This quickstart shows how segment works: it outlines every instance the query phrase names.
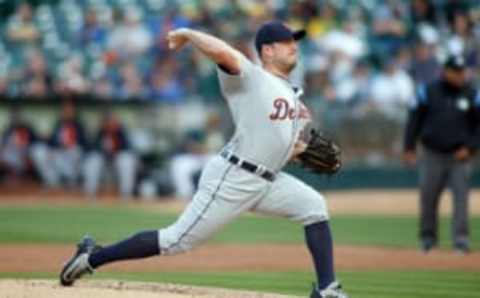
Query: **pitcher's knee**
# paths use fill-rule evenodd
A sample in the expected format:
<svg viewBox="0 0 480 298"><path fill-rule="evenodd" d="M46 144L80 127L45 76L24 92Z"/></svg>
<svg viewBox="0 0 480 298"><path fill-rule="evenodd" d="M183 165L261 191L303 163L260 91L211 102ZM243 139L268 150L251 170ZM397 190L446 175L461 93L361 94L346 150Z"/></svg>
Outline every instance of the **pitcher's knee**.
<svg viewBox="0 0 480 298"><path fill-rule="evenodd" d="M181 233L175 230L175 228L169 228L163 229L159 231L159 243L161 255L172 255L184 253L189 251L198 246L198 241L194 241L186 232Z"/></svg>
<svg viewBox="0 0 480 298"><path fill-rule="evenodd" d="M305 226L315 223L329 220L329 216L326 203L323 197L318 194L314 200L310 200L308 206L303 206L302 211L298 216L296 220L300 222Z"/></svg>
<svg viewBox="0 0 480 298"><path fill-rule="evenodd" d="M312 225L310 224L327 221L329 220L329 218L328 214L316 213L317 214L312 214L304 217L301 221L302 225L305 226Z"/></svg>

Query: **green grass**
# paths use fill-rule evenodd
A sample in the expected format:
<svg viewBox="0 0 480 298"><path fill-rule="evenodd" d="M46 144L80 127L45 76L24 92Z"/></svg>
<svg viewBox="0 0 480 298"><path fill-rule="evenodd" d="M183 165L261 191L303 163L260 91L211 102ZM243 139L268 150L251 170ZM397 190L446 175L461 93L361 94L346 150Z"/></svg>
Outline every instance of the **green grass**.
<svg viewBox="0 0 480 298"><path fill-rule="evenodd" d="M137 208L117 206L102 207L98 206L74 207L41 205L37 206L10 207L6 206L0 207L0 243L72 243L78 241L83 234L88 233L92 235L102 243L118 240L139 230L163 227L173 222L177 218L176 214L149 211ZM334 234L334 239L337 244L386 246L391 247L417 247L417 218L414 216L350 215L333 216L332 223ZM235 243L244 244L267 243L303 243L303 230L300 225L284 219L259 216L246 215L237 219L216 235L212 241L218 243ZM471 222L473 248L480 248L480 217L472 217ZM449 218L441 218L441 233L442 245L449 245Z"/></svg>
<svg viewBox="0 0 480 298"><path fill-rule="evenodd" d="M450 297L461 298L478 297L480 272L434 271L424 271L412 272L408 271L390 272L363 272L347 271L338 274L351 297L360 298L427 298ZM311 288L310 284L313 279L313 274L309 272L214 272L199 273L179 272L162 272L160 273L98 273L94 275L94 279L109 279L139 281L160 282L239 289L297 295L304 297L308 294ZM41 273L0 273L0 278L57 278L53 275Z"/></svg>
<svg viewBox="0 0 480 298"><path fill-rule="evenodd" d="M76 207L40 205L36 206L0 206L0 243L74 243L85 233L90 233L102 243L118 240L139 230L163 227L175 221L177 214L150 211L138 208L121 206L94 206ZM449 297L462 298L477 297L480 290L480 267L478 271L386 271L355 271L341 272L337 275L353 298L426 298ZM107 273L99 271L93 278L177 283L201 286L210 286L298 295L304 298L309 292L313 276L313 272L171 272ZM417 218L414 216L348 215L333 216L332 224L336 244L363 245L371 245L393 247L416 247ZM212 241L218 243L256 244L261 243L303 243L303 232L301 226L284 219L247 215L239 218L219 233ZM0 273L0 278L57 278L53 273ZM480 248L480 217L473 217L471 221L473 248ZM449 218L441 218L441 232L443 245L448 245L449 233Z"/></svg>

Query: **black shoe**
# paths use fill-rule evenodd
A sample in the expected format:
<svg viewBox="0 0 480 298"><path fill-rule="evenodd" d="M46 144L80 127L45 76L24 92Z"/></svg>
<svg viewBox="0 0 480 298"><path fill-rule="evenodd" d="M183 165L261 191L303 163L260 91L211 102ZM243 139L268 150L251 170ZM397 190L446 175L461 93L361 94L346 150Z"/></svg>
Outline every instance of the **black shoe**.
<svg viewBox="0 0 480 298"><path fill-rule="evenodd" d="M466 240L456 241L454 245L454 250L457 254L464 255L470 253L470 246L468 240L464 239Z"/></svg>
<svg viewBox="0 0 480 298"><path fill-rule="evenodd" d="M77 250L75 254L64 266L60 274L60 281L61 285L65 286L69 286L73 285L74 281L82 277L86 273L92 274L94 271L88 262L89 256L94 252L100 249L101 247L96 245L94 240L90 236L85 236L77 246Z"/></svg>
<svg viewBox="0 0 480 298"><path fill-rule="evenodd" d="M420 248L423 253L429 253L432 249L436 248L437 244L437 242L435 239L429 238L424 238L426 239L422 239L421 243L421 247Z"/></svg>

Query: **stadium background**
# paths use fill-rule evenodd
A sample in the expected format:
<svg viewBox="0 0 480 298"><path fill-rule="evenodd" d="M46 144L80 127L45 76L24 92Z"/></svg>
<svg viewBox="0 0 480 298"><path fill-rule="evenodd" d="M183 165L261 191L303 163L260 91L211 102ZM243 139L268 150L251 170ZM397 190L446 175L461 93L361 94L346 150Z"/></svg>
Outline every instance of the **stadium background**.
<svg viewBox="0 0 480 298"><path fill-rule="evenodd" d="M436 297L457 290L465 297L475 297L480 263L477 253L459 260L447 252L449 244L443 239L441 252L425 262L424 256L416 254L416 171L401 164L402 137L407 109L418 85L430 82L439 75L441 64L448 53L465 53L474 83L479 80L480 4L476 1L435 0L399 1L352 0L324 1L225 1L107 0L53 1L0 1L0 127L3 132L8 125L12 112L17 110L43 140L48 140L63 103L73 102L90 139L94 136L105 111L113 111L126 126L132 146L140 161L142 170L137 178L137 193L142 182L154 183L158 195L169 195L174 192L169 172L172 158L191 149L188 145L192 141L202 147L202 153L214 150L206 142L211 134L223 141L233 132L228 112L219 92L214 66L197 53L189 49L173 56L166 48L165 35L171 29L184 26L205 30L230 42L252 59L257 60L251 43L256 27L267 19L279 18L296 28L305 27L309 37L300 44L302 60L291 80L306 87L305 102L312 108L318 125L334 134L345 151L345 170L331 178L318 178L294 167L288 169L327 193L334 217L334 227L339 245L362 248L379 247L387 250L357 257L374 264L379 255L404 249L406 255L398 258L407 265L389 268L342 265L340 275L353 289L354 297L396 297L402 293L410 297ZM94 205L84 205L85 197L79 189L44 190L35 174L12 178L3 165L0 177L0 220L2 224L0 241L5 263L21 257L10 252L24 249L26 261L0 267L0 277L51 278L56 270L48 259L62 260L68 253L68 248L43 248L46 255L35 259L32 245L71 245L86 231L99 235L101 241L113 241L140 227L169 223L179 208L166 207L137 202L121 206L111 205L119 200L115 192L100 198ZM161 263L158 270L171 274L140 273L139 267L114 269L99 278L154 280L299 294L308 292L306 281L311 279L308 267L278 268L257 268L259 284L247 284L249 275L236 268L210 268L210 275L194 275L202 270L186 266L179 272ZM302 244L293 226L287 225L278 232L279 221L248 216L216 238L212 245L227 244L244 246ZM473 248L478 250L480 220L476 189L472 201ZM448 239L449 205L443 205L442 235ZM349 259L353 252L341 250L341 258ZM474 186L480 185L479 173L474 175ZM416 262L425 266L422 270L411 264ZM61 222L65 230L55 229ZM295 283L306 283L302 289ZM431 291L422 288L438 287Z"/></svg>
<svg viewBox="0 0 480 298"><path fill-rule="evenodd" d="M401 142L407 107L413 96L416 85L430 82L438 76L440 65L448 53L465 51L473 78L477 80L479 11L475 1L415 1L411 2L341 1L322 2L308 1L189 1L174 2L150 0L146 1L32 1L33 6L18 6L21 1L3 1L0 48L0 90L3 117L0 126L6 127L8 108L13 105L20 106L42 136L47 137L52 128L60 101L75 99L90 134L95 132L99 105L118 109L131 132L134 146L143 153L150 153L157 160L174 155L188 131L205 129L208 114L215 113L222 118L221 132L227 138L232 132L225 106L219 94L214 66L195 52L186 51L174 56L166 50L165 34L171 27L188 26L203 29L227 39L252 58L256 59L251 43L255 28L264 21L277 16L295 27L306 27L310 37L301 44L302 61L292 80L306 87L306 102L313 108L318 125L334 133L344 147L347 169L342 180L331 181L320 186L331 187L412 186L416 183L414 175L400 167ZM149 136L147 145L138 143L135 136L142 133ZM365 181L355 181L356 177L366 177ZM480 182L475 174L475 184Z"/></svg>

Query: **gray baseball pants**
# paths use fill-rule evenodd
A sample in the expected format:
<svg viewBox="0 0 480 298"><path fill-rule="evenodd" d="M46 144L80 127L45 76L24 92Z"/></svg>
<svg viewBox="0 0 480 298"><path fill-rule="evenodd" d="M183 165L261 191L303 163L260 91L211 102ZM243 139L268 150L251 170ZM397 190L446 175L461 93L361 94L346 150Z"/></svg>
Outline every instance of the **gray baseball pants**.
<svg viewBox="0 0 480 298"><path fill-rule="evenodd" d="M465 241L468 237L469 232L468 217L468 209L469 183L472 166L471 162L467 161L459 161L454 159L453 154L444 154L425 149L423 159L420 164L420 210L421 214L420 223L420 237L423 239L430 239L436 241L438 234L438 208L440 196L447 185L452 192L453 206L452 237L454 242Z"/></svg>
<svg viewBox="0 0 480 298"><path fill-rule="evenodd" d="M190 203L175 223L159 231L159 246L162 255L172 255L186 252L202 244L224 226L246 211L279 216L288 218L305 226L315 223L328 220L327 204L323 196L312 188L296 178L284 172L278 173L275 181L271 182L233 165L220 156L215 156L207 164L202 173L198 190Z"/></svg>

